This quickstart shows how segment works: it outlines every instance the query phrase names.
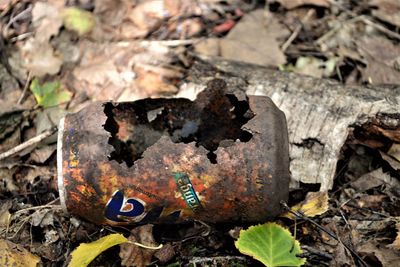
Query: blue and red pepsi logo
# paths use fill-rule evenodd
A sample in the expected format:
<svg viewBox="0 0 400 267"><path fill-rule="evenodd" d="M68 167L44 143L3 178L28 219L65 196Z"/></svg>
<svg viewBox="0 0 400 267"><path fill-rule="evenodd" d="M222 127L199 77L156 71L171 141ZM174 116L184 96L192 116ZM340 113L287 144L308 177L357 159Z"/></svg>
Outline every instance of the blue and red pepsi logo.
<svg viewBox="0 0 400 267"><path fill-rule="evenodd" d="M127 221L138 222L144 217L145 213L145 202L139 199L135 198L126 198L120 189L113 194L111 199L107 202L105 213L105 217L110 220L116 222L122 222Z"/></svg>
<svg viewBox="0 0 400 267"><path fill-rule="evenodd" d="M105 216L108 220L118 223L122 223L137 222L144 223L155 222L161 217L164 210L164 206L156 206L146 211L146 203L142 200L138 198L126 198L122 190L119 190L113 193L112 197L106 205ZM177 210L173 212L168 214L163 214L163 218L162 218L164 222L174 222L179 219L181 214L181 210Z"/></svg>

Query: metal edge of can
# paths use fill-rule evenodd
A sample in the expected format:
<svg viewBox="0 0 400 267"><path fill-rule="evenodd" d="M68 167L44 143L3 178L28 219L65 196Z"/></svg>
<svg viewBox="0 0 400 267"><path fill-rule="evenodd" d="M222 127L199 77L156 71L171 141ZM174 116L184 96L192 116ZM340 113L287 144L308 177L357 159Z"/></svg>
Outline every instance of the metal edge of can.
<svg viewBox="0 0 400 267"><path fill-rule="evenodd" d="M64 117L60 120L58 129L57 148L57 182L59 194L60 203L62 208L64 212L68 212L66 205L66 195L64 183L63 170L63 160L62 155L63 151L63 137L65 121L65 117Z"/></svg>

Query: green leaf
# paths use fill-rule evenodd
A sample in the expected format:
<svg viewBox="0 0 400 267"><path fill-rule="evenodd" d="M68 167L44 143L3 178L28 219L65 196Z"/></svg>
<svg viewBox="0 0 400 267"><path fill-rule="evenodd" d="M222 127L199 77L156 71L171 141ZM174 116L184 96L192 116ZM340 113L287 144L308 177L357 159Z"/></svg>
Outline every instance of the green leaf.
<svg viewBox="0 0 400 267"><path fill-rule="evenodd" d="M92 261L100 254L104 251L111 247L129 241L121 234L111 234L101 238L96 241L89 243L83 243L78 246L72 253L72 258L68 266L69 267L84 267L88 265Z"/></svg>
<svg viewBox="0 0 400 267"><path fill-rule="evenodd" d="M252 226L246 230L241 230L239 238L235 243L236 248L243 254L251 256L260 261L265 265L269 267L282 266L300 266L304 264L306 260L303 258L299 258L295 255L302 253L299 242L293 238L289 231L276 223L265 223L267 224Z"/></svg>
<svg viewBox="0 0 400 267"><path fill-rule="evenodd" d="M71 8L66 8L63 12L63 23L65 27L66 28L73 31L77 32L79 35L83 35L90 32L94 27L95 25L95 19L92 13L75 7L69 7Z"/></svg>
<svg viewBox="0 0 400 267"><path fill-rule="evenodd" d="M69 91L61 89L60 81L48 82L41 85L39 84L38 79L35 78L30 85L30 89L34 95L39 107L40 106L45 108L58 105L69 101L72 95Z"/></svg>

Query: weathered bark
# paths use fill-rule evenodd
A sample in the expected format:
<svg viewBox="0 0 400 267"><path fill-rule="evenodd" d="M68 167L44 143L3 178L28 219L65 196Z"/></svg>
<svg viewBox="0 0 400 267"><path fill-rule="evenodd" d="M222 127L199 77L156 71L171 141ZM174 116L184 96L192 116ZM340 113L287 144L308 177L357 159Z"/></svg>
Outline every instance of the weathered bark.
<svg viewBox="0 0 400 267"><path fill-rule="evenodd" d="M206 80L217 77L222 78L227 82L230 90L240 90L250 94L269 96L286 115L288 124L290 147L292 186L296 187L299 182L308 183L321 183L321 190L331 189L341 149L348 138L355 128L359 129L372 130L374 135L380 135L391 142L400 142L400 86L377 86L373 87L353 86L346 86L327 79L321 79L273 70L262 67L212 58L202 58L202 60L197 60L190 70L183 90L179 95L184 96L188 91L195 92L201 89Z"/></svg>

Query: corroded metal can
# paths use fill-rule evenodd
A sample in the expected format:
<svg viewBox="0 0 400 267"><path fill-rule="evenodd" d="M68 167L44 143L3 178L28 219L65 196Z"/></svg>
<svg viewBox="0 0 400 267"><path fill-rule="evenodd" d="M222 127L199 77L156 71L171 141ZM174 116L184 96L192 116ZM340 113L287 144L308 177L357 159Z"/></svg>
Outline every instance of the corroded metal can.
<svg viewBox="0 0 400 267"><path fill-rule="evenodd" d="M190 219L196 219L211 222L241 221L252 222L264 221L281 213L280 200L287 201L289 186L289 161L286 118L267 96L248 96L242 100L237 95L225 93L226 85L224 81L215 79L200 93L195 101L184 99L147 99L123 103L95 103L77 113L67 115L60 123L58 139L58 182L61 204L65 210L96 223L113 225L135 223L180 222Z"/></svg>

